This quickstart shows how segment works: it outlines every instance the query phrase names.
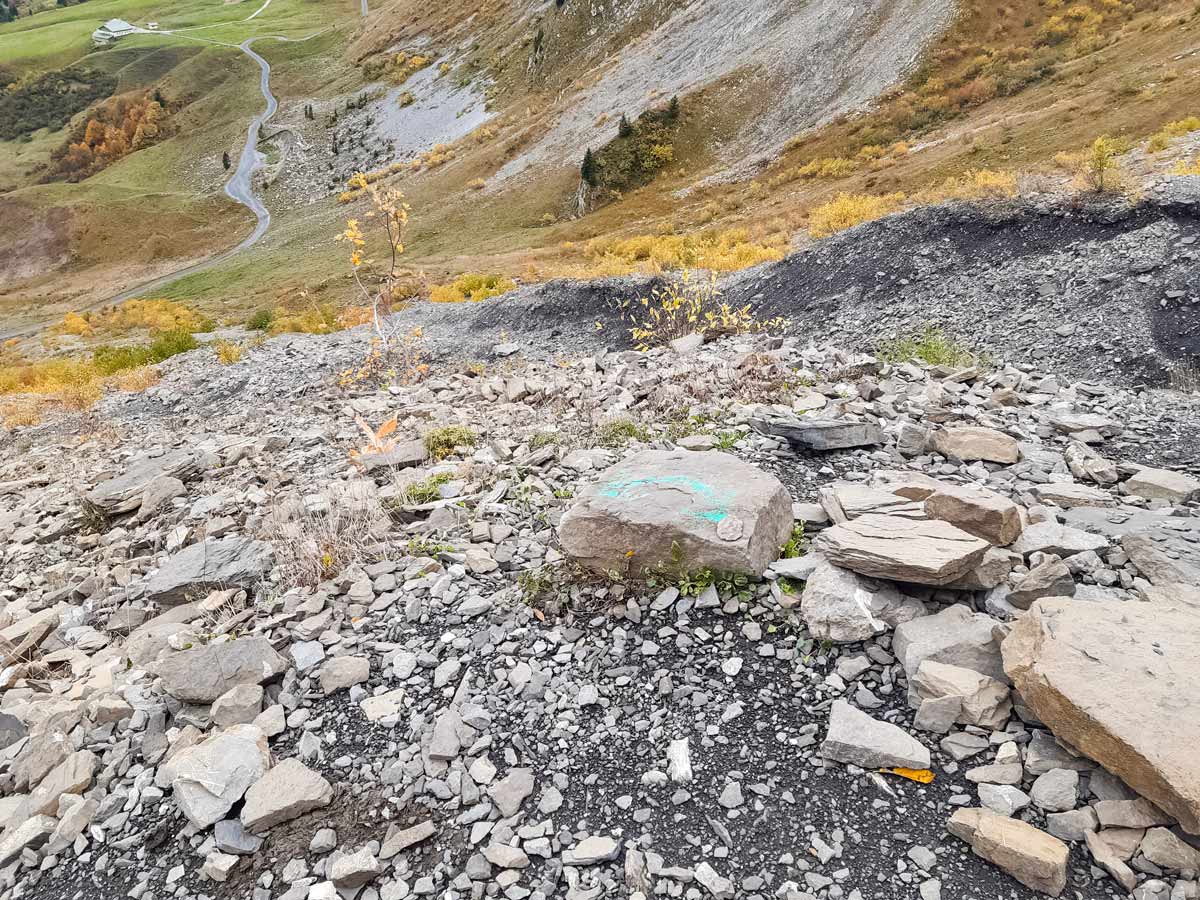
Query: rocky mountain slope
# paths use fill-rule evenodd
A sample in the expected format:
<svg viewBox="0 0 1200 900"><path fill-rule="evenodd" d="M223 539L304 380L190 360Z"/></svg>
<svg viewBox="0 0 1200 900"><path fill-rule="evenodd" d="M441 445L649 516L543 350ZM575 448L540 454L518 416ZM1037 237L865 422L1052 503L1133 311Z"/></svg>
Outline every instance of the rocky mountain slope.
<svg viewBox="0 0 1200 900"><path fill-rule="evenodd" d="M745 336L643 352L621 349L619 313L581 332L582 308L524 295L431 324L432 371L416 384L337 386L336 374L363 354L363 333L272 339L228 367L203 350L169 359L160 384L139 395L110 395L90 420L26 431L0 450L0 897L468 898L473 897L918 898L1063 896L1195 900L1200 869L1200 799L1194 767L1200 571L1200 479L1185 423L1196 421L1196 397L1100 377L1125 351L1096 344L1090 373L1074 351L1008 360L998 337L987 366L931 367L830 348L815 322L796 315L789 337ZM994 276L1070 285L1066 267L1109 275L1119 304L1150 301L1184 264L1192 221L1159 213L1105 220L1042 212L991 224L965 217L940 256L948 304L978 278L983 259L967 251L1067 228L1076 243L1002 258ZM929 223L921 216L847 233L840 250L859 247L864 282L873 244ZM921 279L894 268L860 294L865 305L889 290L916 306ZM543 313L502 337L489 318L506 305ZM1127 266L1141 266L1148 233L1162 238L1156 263L1127 281ZM729 288L771 283L766 269ZM805 255L773 271L803 272Z"/></svg>

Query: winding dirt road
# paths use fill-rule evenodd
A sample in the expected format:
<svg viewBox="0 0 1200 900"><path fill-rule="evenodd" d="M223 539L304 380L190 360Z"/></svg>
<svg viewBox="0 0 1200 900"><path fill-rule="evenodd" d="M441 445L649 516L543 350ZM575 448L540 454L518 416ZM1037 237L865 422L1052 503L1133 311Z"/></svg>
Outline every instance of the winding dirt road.
<svg viewBox="0 0 1200 900"><path fill-rule="evenodd" d="M251 48L251 43L262 40L304 42L325 33L327 28L303 38L294 39L276 35L258 36L246 40L236 46L257 64L260 71L260 90L266 103L264 110L252 120L248 128L246 141L236 168L224 187L225 194L236 202L248 208L257 218L252 232L236 246L195 264L134 286L89 304L76 311L82 312L141 296L164 287L183 277L199 273L225 261L253 246L266 234L271 222L270 212L253 190L253 176L263 164L263 158L256 148L261 127L276 113L278 103L270 88L270 63ZM48 321L0 329L0 341L35 334L48 325ZM269 6L271 0L267 1L244 21L255 18ZM360 0L361 16L368 14L368 0ZM178 35L188 39L234 46L187 35Z"/></svg>

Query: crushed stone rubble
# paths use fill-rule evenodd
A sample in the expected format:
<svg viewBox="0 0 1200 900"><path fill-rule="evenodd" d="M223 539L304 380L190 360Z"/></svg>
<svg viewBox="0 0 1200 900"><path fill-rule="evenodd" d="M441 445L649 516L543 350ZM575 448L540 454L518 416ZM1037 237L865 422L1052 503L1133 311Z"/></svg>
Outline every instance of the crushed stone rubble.
<svg viewBox="0 0 1200 900"><path fill-rule="evenodd" d="M1191 447L1175 446L1172 469L1145 464L1163 445L1161 420L1200 405L1182 395L1061 378L1030 366L930 367L761 336L543 361L506 346L485 366L443 364L414 386L334 388L329 358L296 375L304 343L271 340L231 368L191 353L167 363L163 382L142 397L106 401L100 420L78 436L46 429L3 448L0 459L0 899L93 897L312 900L631 898L846 900L1060 896L1200 899L1200 462ZM364 450L358 420L375 428L395 418L392 440ZM349 353L348 337L333 336L326 352Z"/></svg>

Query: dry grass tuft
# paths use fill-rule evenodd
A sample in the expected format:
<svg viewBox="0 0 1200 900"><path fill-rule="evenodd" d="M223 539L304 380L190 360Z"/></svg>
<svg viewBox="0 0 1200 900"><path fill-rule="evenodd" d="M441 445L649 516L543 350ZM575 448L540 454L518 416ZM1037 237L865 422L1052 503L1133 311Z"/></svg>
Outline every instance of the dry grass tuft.
<svg viewBox="0 0 1200 900"><path fill-rule="evenodd" d="M592 240L587 246L585 254L594 264L594 274L611 275L629 274L635 271L657 273L676 270L699 269L721 272L735 271L762 263L781 259L787 253L787 239L785 234L777 234L758 241L753 241L745 228L682 234L641 235L629 238L613 238Z"/></svg>
<svg viewBox="0 0 1200 900"><path fill-rule="evenodd" d="M883 195L873 195L840 193L832 200L813 209L810 215L809 232L813 237L824 237L847 229L862 223L880 218L898 210L906 198L902 192Z"/></svg>
<svg viewBox="0 0 1200 900"><path fill-rule="evenodd" d="M430 302L441 303L478 302L515 290L516 285L512 279L496 274L464 274L447 284L432 286L430 293Z"/></svg>

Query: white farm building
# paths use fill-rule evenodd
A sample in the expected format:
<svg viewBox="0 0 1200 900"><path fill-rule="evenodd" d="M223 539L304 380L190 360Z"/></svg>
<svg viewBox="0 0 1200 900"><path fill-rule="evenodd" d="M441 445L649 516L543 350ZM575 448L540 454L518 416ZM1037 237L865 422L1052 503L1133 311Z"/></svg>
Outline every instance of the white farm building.
<svg viewBox="0 0 1200 900"><path fill-rule="evenodd" d="M95 44L102 45L110 43L122 37L135 33L138 29L124 20L115 18L109 20L94 31L92 37Z"/></svg>

